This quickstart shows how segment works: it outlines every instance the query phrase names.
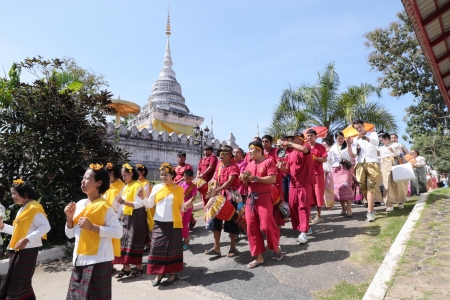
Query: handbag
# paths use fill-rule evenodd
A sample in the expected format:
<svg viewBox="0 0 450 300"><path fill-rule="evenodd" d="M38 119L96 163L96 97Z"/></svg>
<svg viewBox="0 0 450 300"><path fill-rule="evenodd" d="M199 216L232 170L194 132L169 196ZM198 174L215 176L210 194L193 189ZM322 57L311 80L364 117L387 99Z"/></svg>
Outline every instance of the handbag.
<svg viewBox="0 0 450 300"><path fill-rule="evenodd" d="M416 179L414 172L413 167L411 163L405 163L407 164L403 164L397 165L392 167L392 171L393 181L396 182L402 182Z"/></svg>

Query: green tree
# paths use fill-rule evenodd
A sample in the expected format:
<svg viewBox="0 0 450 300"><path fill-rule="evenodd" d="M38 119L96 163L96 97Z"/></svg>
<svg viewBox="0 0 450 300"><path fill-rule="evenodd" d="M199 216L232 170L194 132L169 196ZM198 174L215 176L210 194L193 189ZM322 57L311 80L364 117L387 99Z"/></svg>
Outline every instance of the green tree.
<svg viewBox="0 0 450 300"><path fill-rule="evenodd" d="M450 147L450 138L443 138L442 134L438 131L432 131L425 135L417 135L414 139L414 144L412 148L419 151L420 155L425 157L428 163L430 164L441 173L450 173L450 153L448 150Z"/></svg>
<svg viewBox="0 0 450 300"><path fill-rule="evenodd" d="M379 103L368 101L368 99L372 94L381 97L380 89L369 84L354 85L349 87L343 92L339 92L340 84L338 75L334 67L334 63L328 64L323 72L318 74L318 79L315 85L304 84L297 89L289 88L283 91L269 127L266 131L272 135L278 137L293 130L315 126L323 126L328 128L329 137L334 133L345 128L355 119L360 119L374 124L377 128L384 129L388 131L396 131L397 127L392 114Z"/></svg>
<svg viewBox="0 0 450 300"><path fill-rule="evenodd" d="M69 89L72 83L78 81L76 76L63 80L60 75L69 72L64 66L64 62L58 59L45 60L39 57L26 60L18 64L14 64L9 73L10 77L1 78L0 102L6 104L0 110L0 171L2 183L8 188L14 178L22 178L31 182L39 194L38 201L44 206L52 227L48 239L53 243L65 241L64 229L65 219L63 210L66 204L72 201L77 201L85 197L80 188L81 179L86 167L92 162L106 163L108 161L127 161L127 153L119 149L106 138L106 114L114 113L109 106L111 95L108 91L97 92L93 89L89 91L78 86L75 90ZM20 82L20 73L23 68L39 77L32 83ZM10 205L13 216L18 209L16 205ZM7 204L14 204L9 196Z"/></svg>
<svg viewBox="0 0 450 300"><path fill-rule="evenodd" d="M373 69L381 72L382 76L378 79L379 87L389 89L392 96L398 97L403 96L412 97L415 104L405 108L406 115L404 119L407 123L406 132L415 140L416 136L423 135L434 131L435 129L442 130L442 119L436 119L447 114L447 108L439 90L435 82L429 65L424 55L417 39L410 21L405 12L401 12L397 14L398 19L390 24L387 28L378 28L364 35L367 40L365 44L367 48L373 50L369 56L368 61ZM407 140L407 136L402 137Z"/></svg>

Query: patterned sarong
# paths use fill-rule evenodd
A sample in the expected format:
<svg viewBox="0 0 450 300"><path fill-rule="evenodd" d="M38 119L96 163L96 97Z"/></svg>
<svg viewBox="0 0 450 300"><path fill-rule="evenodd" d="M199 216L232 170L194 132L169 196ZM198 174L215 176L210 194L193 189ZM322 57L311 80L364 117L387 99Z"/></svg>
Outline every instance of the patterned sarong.
<svg viewBox="0 0 450 300"><path fill-rule="evenodd" d="M334 186L334 199L337 201L343 201L354 200L354 193L352 188L353 180L353 170L352 168L348 170L341 166L337 167L332 167L332 175Z"/></svg>
<svg viewBox="0 0 450 300"><path fill-rule="evenodd" d="M173 228L173 222L165 222L155 221L154 229L152 233L152 240L150 252L148 259L147 272L149 274L161 274L176 273L183 270L183 260L182 237L182 228Z"/></svg>
<svg viewBox="0 0 450 300"><path fill-rule="evenodd" d="M86 266L75 266L72 271L67 297L67 300L96 299L111 299L111 273L111 267L112 269L111 260L106 262L104 262Z"/></svg>
<svg viewBox="0 0 450 300"><path fill-rule="evenodd" d="M35 269L39 248L30 248L17 251L10 251L9 266L8 272L4 280L0 293L0 299L12 300L17 299L25 300L26 299L36 299L32 286L32 279Z"/></svg>
<svg viewBox="0 0 450 300"><path fill-rule="evenodd" d="M148 236L147 214L144 207L133 210L133 215L123 215L122 218L121 223L123 227L123 235L121 239L121 257L116 257L113 262L115 264L129 264L138 265L142 264L142 260L147 237Z"/></svg>

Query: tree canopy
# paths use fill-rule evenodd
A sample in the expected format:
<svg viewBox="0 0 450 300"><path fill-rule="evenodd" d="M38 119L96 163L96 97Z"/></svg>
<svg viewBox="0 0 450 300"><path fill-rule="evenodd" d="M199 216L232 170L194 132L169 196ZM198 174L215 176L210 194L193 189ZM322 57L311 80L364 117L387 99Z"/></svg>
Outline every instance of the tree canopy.
<svg viewBox="0 0 450 300"><path fill-rule="evenodd" d="M400 97L401 96L412 97L415 104L405 107L406 114L404 119L407 123L406 131L409 135L411 140L424 134L429 134L436 130L442 132L443 128L442 123L442 119L436 119L448 114L447 108L433 77L430 67L423 53L413 29L411 22L405 12L401 12L397 14L397 20L393 22L386 28L378 28L364 35L367 40L365 44L367 48L374 50L369 54L368 62L374 70L380 71L382 75L378 79L379 87L389 89L392 96ZM408 136L404 136L404 140L408 140Z"/></svg>
<svg viewBox="0 0 450 300"><path fill-rule="evenodd" d="M127 160L127 153L117 147L106 138L106 114L113 114L112 110L107 104L111 102L111 94L107 91L100 91L101 84L94 84L86 88L86 78L81 74L71 72L80 68L73 64L68 66L60 59L45 60L39 57L25 60L13 65L7 77L0 78L0 137L0 171L2 183L8 188L14 179L19 178L30 181L39 195L38 200L44 207L52 227L48 239L57 242L65 241L64 232L65 217L63 210L66 204L72 201L77 201L85 197L80 188L81 179L89 163L96 162L104 164L108 161L119 162ZM36 75L37 79L31 83L20 82L21 70L26 70ZM11 212L14 216L18 205L10 205ZM7 204L13 204L12 198L8 195ZM90 78L99 83L103 80Z"/></svg>
<svg viewBox="0 0 450 300"><path fill-rule="evenodd" d="M322 73L318 73L318 80L314 85L304 84L297 88L289 88L284 90L276 107L270 124L266 131L275 137L279 137L293 130L304 129L315 126L323 126L328 128L329 138L332 134L341 130L348 126L355 119L361 119L369 123L373 123L377 129L382 129L394 132L398 129L394 117L381 103L367 100L372 94L381 98L381 89L369 84L365 83L350 86L341 93L339 77L335 69L334 62L327 65Z"/></svg>

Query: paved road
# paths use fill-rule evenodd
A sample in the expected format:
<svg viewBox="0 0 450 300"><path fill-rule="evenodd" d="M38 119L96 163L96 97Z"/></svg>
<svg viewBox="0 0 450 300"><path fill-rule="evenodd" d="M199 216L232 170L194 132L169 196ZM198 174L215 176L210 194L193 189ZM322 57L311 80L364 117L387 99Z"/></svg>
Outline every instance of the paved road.
<svg viewBox="0 0 450 300"><path fill-rule="evenodd" d="M137 279L126 279L118 282L113 278L113 299L131 299L158 299L162 298L171 299L220 299L312 299L314 291L329 289L336 283L345 280L355 283L367 281L369 276L373 275L374 270L362 268L346 261L357 246L351 241L353 237L364 233L362 226L365 222L365 209L361 206L355 206L353 212L353 219L339 216L340 209L324 212L324 223L313 226L314 233L307 244L301 245L294 240L299 235L291 229L289 223L281 231L280 245L286 257L280 262L272 261L272 252L265 252L265 262L263 266L251 270L246 267L251 260L246 238L241 238L238 243L239 256L230 259L225 256L229 248L229 237L223 233L221 240L222 257L211 257L202 253L213 246L212 234L204 228L204 220L198 220L197 225L191 233L191 250L186 252L184 258L186 266L184 271L180 274L181 280L172 286L153 288L150 281L153 277L147 276ZM33 285L37 294L37 299L64 299L70 276L70 261L61 261L42 265L37 268L33 281ZM377 210L384 210L380 206Z"/></svg>

